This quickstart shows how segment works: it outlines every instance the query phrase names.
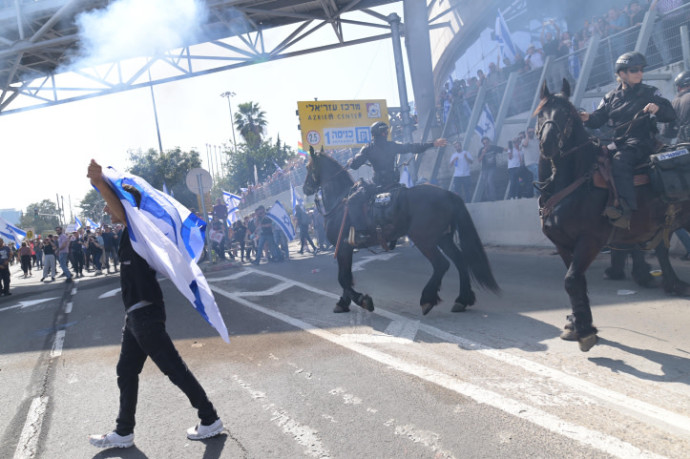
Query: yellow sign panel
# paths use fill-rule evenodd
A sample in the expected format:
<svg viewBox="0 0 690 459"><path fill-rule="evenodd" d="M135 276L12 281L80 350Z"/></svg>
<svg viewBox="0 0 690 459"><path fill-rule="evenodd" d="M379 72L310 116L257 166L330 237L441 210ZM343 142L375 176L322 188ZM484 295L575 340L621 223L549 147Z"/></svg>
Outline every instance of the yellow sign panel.
<svg viewBox="0 0 690 459"><path fill-rule="evenodd" d="M355 147L367 144L371 141L370 126L377 121L389 123L386 100L337 100L335 101L298 101L298 112L304 147L312 146L316 151L321 148L328 149Z"/></svg>

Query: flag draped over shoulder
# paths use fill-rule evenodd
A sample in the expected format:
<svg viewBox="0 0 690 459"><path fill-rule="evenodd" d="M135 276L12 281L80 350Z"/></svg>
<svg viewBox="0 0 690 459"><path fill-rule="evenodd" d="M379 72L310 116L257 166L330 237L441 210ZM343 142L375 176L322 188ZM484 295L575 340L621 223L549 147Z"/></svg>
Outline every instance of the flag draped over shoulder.
<svg viewBox="0 0 690 459"><path fill-rule="evenodd" d="M269 210L266 215L274 221L280 228L291 242L294 239L296 234L295 229L290 218L290 217L285 209L279 201L276 201L274 205Z"/></svg>
<svg viewBox="0 0 690 459"><path fill-rule="evenodd" d="M133 248L157 272L168 277L207 322L216 329L225 342L229 342L227 329L206 279L197 264L203 250L206 224L176 200L155 189L139 176L121 173L111 168L103 169L103 175L123 205L127 220L127 228ZM139 191L142 199L138 209L133 196L122 187L129 184Z"/></svg>
<svg viewBox="0 0 690 459"><path fill-rule="evenodd" d="M26 232L23 230L11 224L1 217L0 218L0 237L6 240L10 241L14 241L15 245L19 246L26 236Z"/></svg>
<svg viewBox="0 0 690 459"><path fill-rule="evenodd" d="M293 215L296 215L296 208L298 205L303 207L304 209L304 200L300 197L293 184L291 182L291 193L292 209Z"/></svg>
<svg viewBox="0 0 690 459"><path fill-rule="evenodd" d="M489 108L488 104L485 104L484 108L481 113L477 124L475 130L480 137L488 137L493 141L495 133L495 126L494 119Z"/></svg>
<svg viewBox="0 0 690 459"><path fill-rule="evenodd" d="M518 49L514 43L507 25L499 9L498 12L495 23L494 37L500 43L500 48L504 58L507 57L513 62L517 53Z"/></svg>
<svg viewBox="0 0 690 459"><path fill-rule="evenodd" d="M240 197L229 192L223 191L223 199L228 209L228 215L227 220L229 225L240 219L239 218L238 212L239 208L239 205L241 201Z"/></svg>

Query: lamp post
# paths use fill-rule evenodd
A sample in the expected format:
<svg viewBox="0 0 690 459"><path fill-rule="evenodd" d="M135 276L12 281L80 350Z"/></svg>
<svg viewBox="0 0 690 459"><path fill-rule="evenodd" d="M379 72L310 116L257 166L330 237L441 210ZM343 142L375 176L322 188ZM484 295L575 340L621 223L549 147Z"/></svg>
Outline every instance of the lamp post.
<svg viewBox="0 0 690 459"><path fill-rule="evenodd" d="M236 139L235 135L234 122L232 113L231 104L230 98L235 96L236 94L237 93L231 91L227 91L220 94L221 97L227 98L230 116L231 126L233 138L234 151L235 155L237 153L236 148Z"/></svg>

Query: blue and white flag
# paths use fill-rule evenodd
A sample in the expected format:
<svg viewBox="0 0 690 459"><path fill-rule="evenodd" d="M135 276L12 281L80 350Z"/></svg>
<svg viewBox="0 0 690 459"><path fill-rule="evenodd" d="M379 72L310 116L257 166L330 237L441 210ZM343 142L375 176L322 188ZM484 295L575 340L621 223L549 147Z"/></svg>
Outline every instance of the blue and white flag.
<svg viewBox="0 0 690 459"><path fill-rule="evenodd" d="M25 239L26 235L25 231L11 224L1 217L0 218L0 236L6 241L13 241L17 247L20 246L21 242Z"/></svg>
<svg viewBox="0 0 690 459"><path fill-rule="evenodd" d="M285 234L290 241L291 241L295 238L296 232L289 215L285 209L279 201L276 201L274 205L270 209L267 213L267 216L272 219Z"/></svg>
<svg viewBox="0 0 690 459"><path fill-rule="evenodd" d="M101 225L94 222L94 221L87 217L86 220L87 226L88 226L93 229L98 228L100 228Z"/></svg>
<svg viewBox="0 0 690 459"><path fill-rule="evenodd" d="M409 172L408 167L409 166L405 165L402 172L401 171L399 183L403 185L408 188L410 188L414 186L411 176Z"/></svg>
<svg viewBox="0 0 690 459"><path fill-rule="evenodd" d="M485 104L484 108L481 113L477 124L475 130L480 137L487 137L493 141L495 133L495 126L494 119L489 108L488 104Z"/></svg>
<svg viewBox="0 0 690 459"><path fill-rule="evenodd" d="M168 189L165 182L163 183L163 187L162 191L167 195L171 195L171 194Z"/></svg>
<svg viewBox="0 0 690 459"><path fill-rule="evenodd" d="M75 216L75 231L76 231L83 227L82 223L79 218Z"/></svg>
<svg viewBox="0 0 690 459"><path fill-rule="evenodd" d="M296 215L296 210L297 206L302 206L300 207L304 208L304 200L300 196L296 190L293 184L291 182L291 193L292 209L293 215Z"/></svg>
<svg viewBox="0 0 690 459"><path fill-rule="evenodd" d="M517 53L518 48L513 41L509 30L500 10L499 10L496 18L494 34L496 41L498 41L500 45L500 49L504 58L509 58L513 62Z"/></svg>
<svg viewBox="0 0 690 459"><path fill-rule="evenodd" d="M273 162L278 172L283 173L283 171L275 160L273 160Z"/></svg>
<svg viewBox="0 0 690 459"><path fill-rule="evenodd" d="M225 342L229 342L228 332L210 288L197 263L203 251L206 223L173 198L155 189L143 179L134 175L121 173L112 168L103 168L103 175L123 205L126 214L127 228L134 250L157 272L168 277L208 323L216 329ZM141 202L138 208L133 196L122 187L130 184L141 193Z"/></svg>
<svg viewBox="0 0 690 459"><path fill-rule="evenodd" d="M228 214L227 221L229 225L232 225L235 221L239 220L239 216L238 212L241 199L240 197L229 192L223 191L223 199L228 209Z"/></svg>

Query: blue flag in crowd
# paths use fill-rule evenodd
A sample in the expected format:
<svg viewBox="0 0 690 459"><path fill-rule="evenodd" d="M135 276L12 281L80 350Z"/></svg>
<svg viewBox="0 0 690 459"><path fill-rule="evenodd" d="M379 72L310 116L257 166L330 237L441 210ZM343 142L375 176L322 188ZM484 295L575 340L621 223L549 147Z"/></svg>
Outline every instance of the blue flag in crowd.
<svg viewBox="0 0 690 459"><path fill-rule="evenodd" d="M475 130L480 137L487 137L493 141L495 133L495 126L494 119L489 108L486 103L480 116L476 126Z"/></svg>
<svg viewBox="0 0 690 459"><path fill-rule="evenodd" d="M7 241L14 241L16 247L19 247L21 243L26 237L26 232L19 228L11 224L1 217L0 218L0 237Z"/></svg>
<svg viewBox="0 0 690 459"><path fill-rule="evenodd" d="M197 262L203 252L206 223L173 198L157 190L140 177L134 175L121 173L111 168L103 169L103 175L120 200L126 212L127 227L133 248L157 272L168 277L207 322L216 329L224 341L229 342L228 332L210 288ZM123 189L123 185L132 185L140 192L142 199L138 209L133 196Z"/></svg>
<svg viewBox="0 0 690 459"><path fill-rule="evenodd" d="M86 220L87 226L88 226L93 229L98 228L100 228L100 224L95 223L94 221L87 217Z"/></svg>
<svg viewBox="0 0 690 459"><path fill-rule="evenodd" d="M495 23L494 37L500 43L500 48L504 58L507 57L513 62L515 58L518 49L513 41L506 23L499 9L498 12Z"/></svg>
<svg viewBox="0 0 690 459"><path fill-rule="evenodd" d="M285 209L279 201L276 201L274 205L270 209L267 213L267 216L273 220L280 228L291 242L295 237L296 232L289 215Z"/></svg>
<svg viewBox="0 0 690 459"><path fill-rule="evenodd" d="M296 215L296 208L298 205L304 208L304 200L300 197L293 184L291 182L291 191L292 209L293 215Z"/></svg>
<svg viewBox="0 0 690 459"><path fill-rule="evenodd" d="M240 197L229 192L223 191L223 198L226 205L228 209L228 215L227 220L229 225L232 225L235 221L239 220L239 216L238 212L241 199Z"/></svg>
<svg viewBox="0 0 690 459"><path fill-rule="evenodd" d="M277 171L282 173L283 171L275 160L273 160L273 162L277 170Z"/></svg>
<svg viewBox="0 0 690 459"><path fill-rule="evenodd" d="M75 216L75 231L80 229L83 226L82 223L79 218Z"/></svg>

